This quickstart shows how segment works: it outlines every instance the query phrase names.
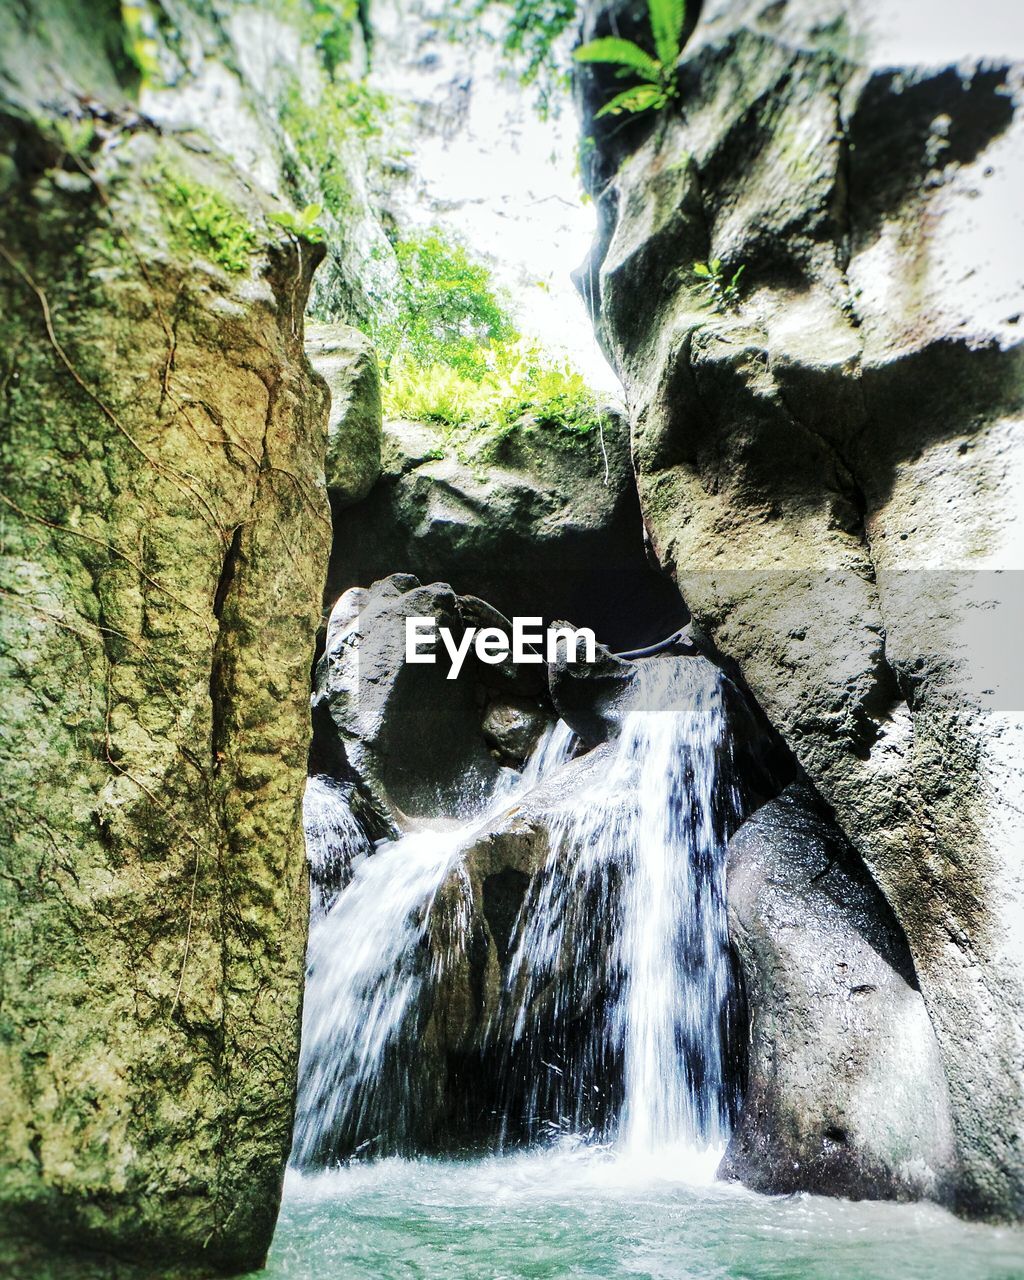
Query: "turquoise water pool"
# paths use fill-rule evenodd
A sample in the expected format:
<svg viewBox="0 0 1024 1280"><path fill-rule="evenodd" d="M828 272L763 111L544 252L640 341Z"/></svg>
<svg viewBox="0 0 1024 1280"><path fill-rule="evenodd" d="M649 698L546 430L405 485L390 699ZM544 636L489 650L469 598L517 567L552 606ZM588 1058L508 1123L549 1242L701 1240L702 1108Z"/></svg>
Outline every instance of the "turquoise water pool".
<svg viewBox="0 0 1024 1280"><path fill-rule="evenodd" d="M549 1280L564 1277L604 1280L966 1280L1016 1280L1024 1276L1024 1230L966 1224L936 1206L841 1201L812 1196L767 1197L691 1175L687 1182L666 1175L646 1162L618 1158L607 1152L581 1148L543 1151L471 1161L390 1160L361 1164L307 1178L289 1173L279 1225L264 1278L271 1280Z"/></svg>

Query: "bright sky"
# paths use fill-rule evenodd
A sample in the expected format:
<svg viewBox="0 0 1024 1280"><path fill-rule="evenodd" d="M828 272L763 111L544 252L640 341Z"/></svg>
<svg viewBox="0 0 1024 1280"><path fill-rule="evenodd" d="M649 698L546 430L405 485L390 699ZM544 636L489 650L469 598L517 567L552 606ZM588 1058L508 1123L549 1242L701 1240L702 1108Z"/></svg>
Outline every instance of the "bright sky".
<svg viewBox="0 0 1024 1280"><path fill-rule="evenodd" d="M395 95L418 104L428 127L418 129L412 147L413 179L399 200L402 217L411 225L440 224L452 230L489 263L498 282L509 292L521 330L552 350L564 350L596 389L621 397L621 388L594 341L590 319L568 274L585 258L595 229L594 207L584 203L576 171L577 120L568 99L559 117L542 123L533 107L532 94L500 70L497 48L434 39L423 42L430 28L408 14L427 5L405 5L406 17L399 16L396 0L375 6L374 21L382 33L375 46L373 83Z"/></svg>

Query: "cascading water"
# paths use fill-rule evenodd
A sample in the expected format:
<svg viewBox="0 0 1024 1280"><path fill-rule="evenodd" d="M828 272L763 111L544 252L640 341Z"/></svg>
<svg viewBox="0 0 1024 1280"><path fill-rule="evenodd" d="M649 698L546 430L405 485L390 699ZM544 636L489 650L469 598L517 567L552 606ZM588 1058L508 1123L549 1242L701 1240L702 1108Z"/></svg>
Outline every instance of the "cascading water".
<svg viewBox="0 0 1024 1280"><path fill-rule="evenodd" d="M411 1079L392 1079L388 1053L413 1037L418 997L424 982L439 975L425 959L422 946L436 894L472 837L496 814L566 759L574 738L561 722L544 734L520 778L510 771L502 777L490 800L472 818L444 829L413 831L360 862L351 881L331 911L310 929L293 1159L299 1165L321 1161L334 1150L339 1135L349 1136L353 1146L380 1138L402 1140ZM454 921L454 945L464 940L460 920Z"/></svg>
<svg viewBox="0 0 1024 1280"><path fill-rule="evenodd" d="M503 815L531 794L546 797L550 852L522 902L501 986L480 1050L501 1117L496 1137L533 1138L555 1131L615 1138L623 1152L646 1155L659 1150L716 1151L727 1135L730 1098L723 1048L731 974L726 932L722 850L739 802L722 761L727 749L720 675L703 659L660 657L638 663L632 701L616 741L574 761L572 733L561 723L544 737L521 776L504 778L482 811L445 829L411 832L358 862L350 884L311 932L293 1162L302 1167L323 1165L344 1152L410 1150L410 1108L431 1105L418 1056L426 1000L444 980L445 969L467 949L472 890L463 866L463 853ZM440 888L461 875L458 893L443 896L448 917L440 921Z"/></svg>
<svg viewBox="0 0 1024 1280"><path fill-rule="evenodd" d="M539 1034L532 1011L544 992L562 1017L595 980L612 996L604 1005L603 1044L576 1061L569 1100L563 1077L558 1092L574 1129L580 1127L579 1101L600 1084L585 1077L595 1064L621 1063L620 1113L608 1123L623 1150L634 1155L672 1149L718 1151L727 1137L730 1086L723 1052L731 978L726 919L723 848L739 807L739 797L721 762L727 747L721 678L701 660L667 658L638 663L635 694L608 765L554 820L548 862L533 895L524 904L519 945L509 969L505 1004L515 1015L513 1038L520 1041Z"/></svg>
<svg viewBox="0 0 1024 1280"><path fill-rule="evenodd" d="M303 823L311 886L310 925L315 925L330 909L340 892L351 881L354 865L373 848L351 808L351 788L324 775L315 774L308 777L303 799Z"/></svg>

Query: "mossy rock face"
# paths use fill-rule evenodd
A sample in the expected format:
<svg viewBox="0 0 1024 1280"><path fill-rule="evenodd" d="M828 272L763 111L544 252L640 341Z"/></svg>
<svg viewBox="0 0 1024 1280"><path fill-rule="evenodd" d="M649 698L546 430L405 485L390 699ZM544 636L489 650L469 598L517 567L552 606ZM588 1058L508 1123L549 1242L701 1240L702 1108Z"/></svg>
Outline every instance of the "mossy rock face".
<svg viewBox="0 0 1024 1280"><path fill-rule="evenodd" d="M680 108L612 129L592 117L607 91L596 70L583 72L579 91L598 142L587 164L602 228L587 268L599 334L626 388L640 505L655 550L685 597L697 630L731 658L866 862L906 933L948 1081L960 1166L941 1191L963 1213L1000 1218L1024 1218L1024 1075L1024 943L1020 920L1021 681L1007 636L1019 628L1022 574L1022 563L1017 538L1021 414L1020 253L1006 213L1020 179L1021 75L1000 49L968 66L950 14L902 15L898 42L889 8L875 0L760 6L725 0L702 9L680 69ZM714 303L693 265L717 260L726 282L742 267L737 298ZM599 34L613 19L627 32L633 4L597 1L587 6L586 33ZM927 65L898 65L916 47Z"/></svg>
<svg viewBox="0 0 1024 1280"><path fill-rule="evenodd" d="M323 480L327 395L303 354L302 311L316 254L270 222L262 202L209 147L186 147L115 104L69 127L21 103L0 115L3 160L0 266L0 447L4 615L0 673L5 709L0 758L5 873L0 881L3 988L0 1009L0 1270L7 1274L193 1276L244 1270L261 1264L272 1234L290 1133L308 904L300 810L309 738L308 675L331 530ZM203 223L184 227L171 182L186 187Z"/></svg>
<svg viewBox="0 0 1024 1280"><path fill-rule="evenodd" d="M308 323L306 327L306 350L313 366L328 385L331 399L326 464L326 482L331 499L339 510L364 498L381 474L382 412L380 375L376 353L370 339L351 326Z"/></svg>

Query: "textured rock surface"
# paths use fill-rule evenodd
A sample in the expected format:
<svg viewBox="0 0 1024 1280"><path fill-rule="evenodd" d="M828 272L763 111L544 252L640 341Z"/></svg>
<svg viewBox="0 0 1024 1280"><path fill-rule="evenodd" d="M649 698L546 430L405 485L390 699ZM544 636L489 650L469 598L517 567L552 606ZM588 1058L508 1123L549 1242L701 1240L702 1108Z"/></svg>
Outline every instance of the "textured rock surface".
<svg viewBox="0 0 1024 1280"><path fill-rule="evenodd" d="M351 586L365 586L388 573L409 572L425 581L448 580L457 591L483 597L508 616L568 617L576 626L592 626L600 640L618 648L660 639L677 627L684 617L675 586L647 563L624 425L620 422L604 430L609 479L605 484L605 461L598 433L570 438L554 430L516 430L496 445L489 441L461 455L430 428L418 424L386 423L381 479L366 501L344 512L335 505L336 542L328 579L329 601Z"/></svg>
<svg viewBox="0 0 1024 1280"><path fill-rule="evenodd" d="M370 315L369 294L386 296L397 267L367 182L368 138L351 113L336 109L368 67L368 50L359 12L367 6L271 0L170 0L159 18L144 6L143 30L152 40L154 69L140 88L140 105L145 114L163 128L190 132L220 149L252 183L300 213L307 205L320 205L317 222L325 231L326 255L310 289L310 309L321 318L362 324ZM352 19L345 29L331 18L344 18L346 10ZM331 40L322 39L333 28Z"/></svg>
<svg viewBox="0 0 1024 1280"><path fill-rule="evenodd" d="M315 324L306 325L306 352L315 370L325 379L330 395L326 465L326 483L331 500L339 510L364 498L380 475L382 422L380 376L375 350L367 336L350 326Z"/></svg>
<svg viewBox="0 0 1024 1280"><path fill-rule="evenodd" d="M1023 704L1005 639L1019 614L1019 572L1022 562L1010 539L1020 500L1021 261L1019 75L1004 59L963 62L964 53L983 54L968 10L901 6L899 15L870 0L822 5L708 0L681 68L682 112L599 135L588 173L599 202L601 233L580 285L594 302L600 336L627 387L641 505L655 547L703 630L732 658L861 853L905 929L947 1074L961 1167L956 1203L967 1213L1015 1217L1024 1212L1024 1083L1022 882L1019 852ZM706 305L691 265L720 257L726 278L744 266L737 306ZM581 95L591 109L607 90L588 76ZM589 34L608 27L607 9L590 7Z"/></svg>
<svg viewBox="0 0 1024 1280"><path fill-rule="evenodd" d="M504 704L510 694L528 697L535 710L545 710L543 665L484 665L471 651L457 679L448 680L450 660L440 640L436 644L434 664L406 662L406 617L432 618L459 643L466 627L497 626L508 634L511 625L481 600L457 596L448 584L421 585L414 576L397 574L374 584L372 590L352 589L337 601L328 625L326 649L317 666L313 710L316 733L315 752L335 778L354 780L386 821L401 826L407 818L468 814L495 782L500 770L484 730L492 702Z"/></svg>
<svg viewBox="0 0 1024 1280"><path fill-rule="evenodd" d="M888 904L841 833L824 815L808 789L795 784L748 819L727 849L730 930L740 957L751 1027L748 1086L740 1118L719 1173L766 1193L805 1191L857 1198L949 1198L954 1191L955 1153L946 1082L935 1036L919 990L907 942Z"/></svg>
<svg viewBox="0 0 1024 1280"><path fill-rule="evenodd" d="M315 256L268 220L269 208L207 144L158 133L130 109L103 49L121 47L120 9L99 5L86 23L72 5L43 10L15 36L0 18L6 89L15 101L0 108L0 351L4 628L0 673L5 707L0 749L4 870L0 882L0 1271L5 1275L204 1275L259 1266L272 1234L290 1133L307 911L300 809L309 737L308 674L331 527L323 483L327 393L302 354L302 310ZM52 83L43 74L64 51L68 61Z"/></svg>

